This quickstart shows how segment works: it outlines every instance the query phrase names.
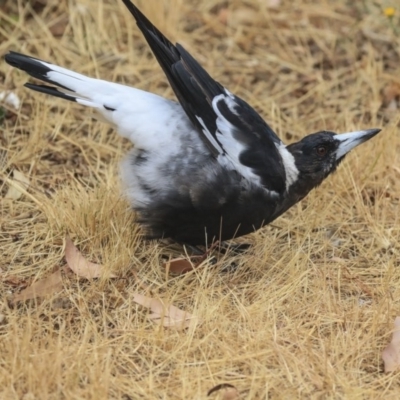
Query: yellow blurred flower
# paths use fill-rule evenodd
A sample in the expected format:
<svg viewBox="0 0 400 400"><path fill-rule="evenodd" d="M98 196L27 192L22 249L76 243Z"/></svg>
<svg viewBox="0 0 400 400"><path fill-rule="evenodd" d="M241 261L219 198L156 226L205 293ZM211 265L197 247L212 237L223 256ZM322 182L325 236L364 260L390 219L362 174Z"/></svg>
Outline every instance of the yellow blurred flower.
<svg viewBox="0 0 400 400"><path fill-rule="evenodd" d="M386 17L390 18L393 17L396 11L394 7L388 7L383 10Z"/></svg>

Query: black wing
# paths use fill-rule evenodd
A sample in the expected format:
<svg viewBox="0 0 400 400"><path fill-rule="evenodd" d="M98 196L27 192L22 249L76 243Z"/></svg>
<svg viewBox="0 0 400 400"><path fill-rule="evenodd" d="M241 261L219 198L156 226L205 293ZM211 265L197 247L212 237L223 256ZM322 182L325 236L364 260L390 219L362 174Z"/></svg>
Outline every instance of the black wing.
<svg viewBox="0 0 400 400"><path fill-rule="evenodd" d="M216 132L216 125L215 116L210 105L213 98L222 92L224 88L219 83L215 81L199 66L205 75L205 87L201 89L193 76L186 69L181 56L180 49L172 44L141 12L130 0L122 0L134 17L139 28L142 32L152 51L167 77L170 84L183 108L193 124L202 132L203 127L199 119L200 117L210 132ZM219 151L215 148L214 144L209 141L207 137L203 137L213 154L218 155Z"/></svg>
<svg viewBox="0 0 400 400"><path fill-rule="evenodd" d="M140 11L130 0L123 0L136 21L168 79L178 99L189 118L202 135L210 150L215 156L228 159L233 165L235 169L245 177L273 192L280 195L285 189L285 170L278 147L283 144L278 137L263 119L244 101L228 92L222 85L215 81L199 63L180 45L173 45Z"/></svg>
<svg viewBox="0 0 400 400"><path fill-rule="evenodd" d="M232 163L239 173L270 190L281 194L285 189L285 171L280 153L277 147L282 144L279 138L258 114L244 101L228 92L222 85L215 81L187 51L180 45L173 45L140 11L130 0L122 0L133 16L167 77L181 105L192 122L201 134L211 153Z"/></svg>

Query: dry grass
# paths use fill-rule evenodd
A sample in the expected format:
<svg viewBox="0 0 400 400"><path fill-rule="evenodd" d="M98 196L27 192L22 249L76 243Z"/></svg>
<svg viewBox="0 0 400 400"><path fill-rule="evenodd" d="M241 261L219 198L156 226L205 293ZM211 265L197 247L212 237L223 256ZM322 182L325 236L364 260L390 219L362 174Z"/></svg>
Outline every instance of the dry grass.
<svg viewBox="0 0 400 400"><path fill-rule="evenodd" d="M272 225L246 238L254 246L250 254L222 256L217 264L179 277L168 276L162 266L162 256L170 254L160 244L142 242L131 212L121 196L118 178L118 163L130 146L105 125L92 120L92 111L21 88L28 77L0 62L0 90L16 90L23 105L16 113L9 107L0 127L1 164L0 189L4 196L15 168L31 178L31 187L19 200L1 200L0 321L0 399L205 399L208 389L221 382L232 383L246 399L287 398L336 399L399 398L399 374L384 375L380 352L389 340L394 317L400 314L400 178L399 93L395 87L400 84L400 9L391 21L373 1L283 0L278 10L267 10L265 0L230 1L228 24L223 24L226 1L143 0L137 4L169 36L185 45L218 80L256 107L284 140L293 142L307 133L327 128L339 132L383 126L383 133L353 152L335 175ZM129 84L169 97L174 97L160 69L123 4L116 0L18 0L2 0L0 7L0 56L12 49L46 59L88 75ZM66 232L90 260L103 263L121 279L84 282L66 277L63 291L47 299L9 307L7 296L64 264L63 243ZM169 301L197 315L202 321L192 330L180 332L159 327L146 318L147 311L133 303L132 294L137 290ZM151 294L138 287L134 273L151 288ZM222 271L234 261L239 265L232 271ZM382 6L398 5L396 0L382 1Z"/></svg>

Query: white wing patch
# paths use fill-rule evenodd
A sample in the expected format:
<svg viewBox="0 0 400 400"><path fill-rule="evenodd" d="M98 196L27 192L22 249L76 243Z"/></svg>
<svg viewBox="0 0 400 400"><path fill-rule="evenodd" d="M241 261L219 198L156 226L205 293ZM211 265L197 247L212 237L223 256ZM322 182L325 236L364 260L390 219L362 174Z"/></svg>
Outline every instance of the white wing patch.
<svg viewBox="0 0 400 400"><path fill-rule="evenodd" d="M295 164L295 160L293 155L287 150L286 146L282 143L280 145L276 144L276 146L282 158L283 164L284 164L286 179L286 190L288 190L291 185L297 180L299 173L299 172Z"/></svg>
<svg viewBox="0 0 400 400"><path fill-rule="evenodd" d="M232 94L225 89L226 95L222 94L215 97L212 102L213 109L217 116L216 124L218 129L216 133L217 138L220 143L225 154L221 154L218 158L218 162L228 168L233 169L240 173L243 177L258 186L262 186L261 180L259 176L253 172L251 168L244 165L239 161L240 154L246 150L246 146L234 137L235 126L230 123L222 114L219 110L217 104L220 101L224 101L225 103L233 114L238 115L236 109L237 105ZM265 189L273 197L278 197L279 195L277 191Z"/></svg>
<svg viewBox="0 0 400 400"><path fill-rule="evenodd" d="M197 116L196 117L197 119L201 125L203 129L203 132L206 137L209 141L219 153L219 155L223 155L224 154L224 150L222 149L220 145L212 135L206 126L202 118Z"/></svg>
<svg viewBox="0 0 400 400"><path fill-rule="evenodd" d="M224 89L224 90L227 96L225 96L222 94L213 99L213 104L214 102L214 100L223 98L225 102L230 110L234 115L239 115L236 110L237 104L235 101L235 99L234 95L225 88Z"/></svg>

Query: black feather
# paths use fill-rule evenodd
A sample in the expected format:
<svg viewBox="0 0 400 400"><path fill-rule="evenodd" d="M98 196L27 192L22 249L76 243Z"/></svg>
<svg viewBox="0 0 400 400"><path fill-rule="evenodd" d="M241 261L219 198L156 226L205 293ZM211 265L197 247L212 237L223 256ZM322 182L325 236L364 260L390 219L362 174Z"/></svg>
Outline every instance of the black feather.
<svg viewBox="0 0 400 400"><path fill-rule="evenodd" d="M53 81L47 77L47 74L52 71L49 67L45 66L41 61L35 58L21 54L16 52L11 51L5 55L5 61L10 65L14 67L24 71L33 77L42 81L53 84L59 87L69 91L74 92L71 89L62 85L57 82ZM29 88L36 90L32 87Z"/></svg>
<svg viewBox="0 0 400 400"><path fill-rule="evenodd" d="M227 93L222 85L213 79L207 72L180 44L174 45L150 22L130 0L122 0L136 20L137 24L165 73L177 97L186 113L199 132L213 155L217 156L221 153L220 149L224 150L216 135L217 131L217 116L212 105L214 98L222 94L227 97ZM263 186L280 194L285 190L285 172L281 157L275 145L281 143L279 138L262 118L244 101L234 95L234 100L237 105L234 114L229 108L223 98L217 104L218 108L225 119L231 123L235 129L235 139L244 144L245 149L240 156L239 162L252 169L254 173L260 176ZM203 132L203 127L197 118L200 118L221 148L216 149Z"/></svg>
<svg viewBox="0 0 400 400"><path fill-rule="evenodd" d="M25 83L24 86L32 90L50 95L64 99L70 101L76 102L76 97L69 95L59 91L56 87L54 87L43 85L38 85L29 83Z"/></svg>
<svg viewBox="0 0 400 400"><path fill-rule="evenodd" d="M230 174L218 174L214 181L205 186L203 181L194 184L191 191L197 193L196 198L190 195L184 196L173 190L158 202L154 202L142 209L137 207L138 215L138 221L144 226L147 238L152 239L164 237L170 237L179 242L196 245L210 244L216 240L227 240L253 232L272 221L279 213L280 204L274 201L262 187L252 186L251 190L245 191L241 190L240 178L236 173Z"/></svg>
<svg viewBox="0 0 400 400"><path fill-rule="evenodd" d="M237 105L233 113L229 108L226 102L223 98L217 102L216 106L226 120L232 124L233 128L233 136L239 142L244 144L245 150L240 154L239 159L240 163L245 166L251 168L254 173L260 177L262 185L269 190L274 191L282 195L286 188L286 174L281 156L276 146L281 144L280 140L264 120L243 100L234 95L234 100Z"/></svg>
<svg viewBox="0 0 400 400"><path fill-rule="evenodd" d="M218 94L223 93L223 87L212 79L202 67L192 58L186 57L188 62L184 62L185 56L191 56L179 45L175 46L149 21L131 1L127 0L122 0L134 17L139 28L142 32L152 51L163 70L180 103L193 124L197 128L201 135L201 137L208 147L212 154L216 156L220 153L203 133L203 128L197 118L201 118L209 131L218 143L215 133L216 133L216 116L213 110L211 103L213 97ZM201 77L187 69L188 64L196 72L202 72ZM199 79L205 75L209 81L208 84ZM212 92L208 89L212 87Z"/></svg>

